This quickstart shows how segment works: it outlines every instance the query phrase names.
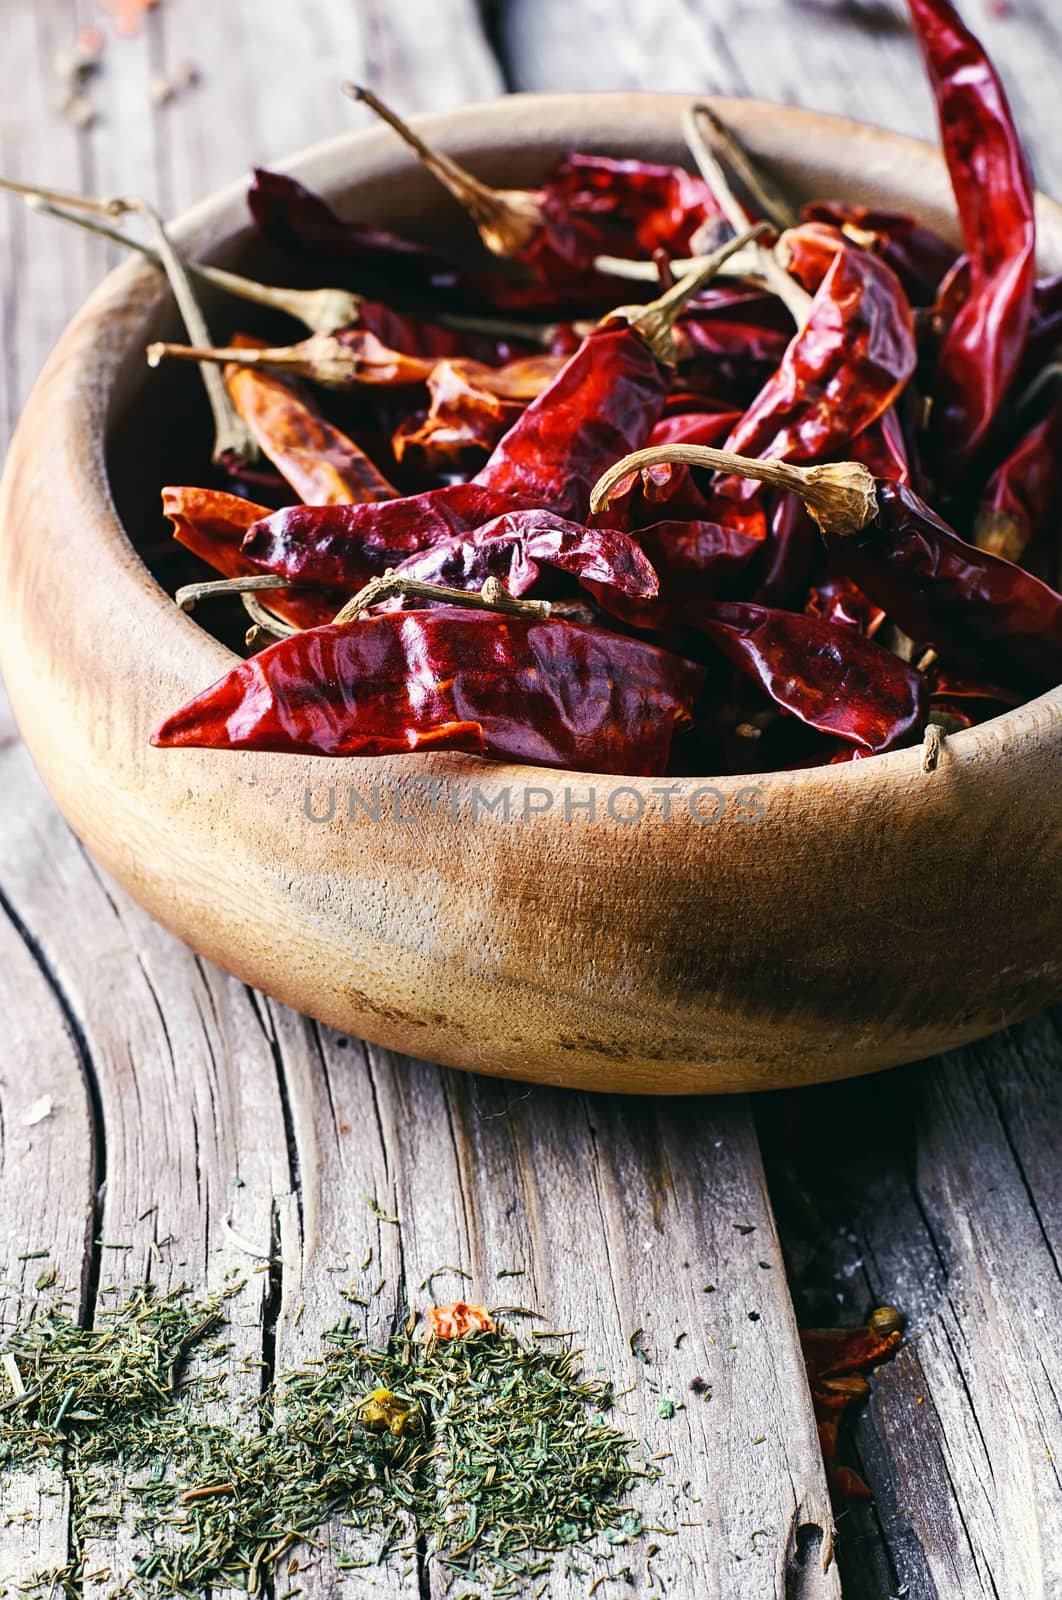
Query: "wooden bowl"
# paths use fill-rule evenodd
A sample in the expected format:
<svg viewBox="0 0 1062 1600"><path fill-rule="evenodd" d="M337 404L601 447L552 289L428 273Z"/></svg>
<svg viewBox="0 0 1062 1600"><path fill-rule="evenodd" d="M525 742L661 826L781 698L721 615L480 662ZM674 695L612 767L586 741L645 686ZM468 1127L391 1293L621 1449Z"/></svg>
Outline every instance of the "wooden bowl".
<svg viewBox="0 0 1062 1600"><path fill-rule="evenodd" d="M192 376L149 374L142 350L173 318L156 270L133 261L109 276L64 334L34 389L8 460L0 505L0 571L7 606L1 662L22 732L51 791L80 837L137 899L202 954L294 1007L391 1048L477 1071L594 1089L675 1093L768 1088L867 1072L954 1046L1028 1015L1062 995L1062 831L1056 822L1062 765L1062 688L949 742L938 771L923 774L917 749L836 768L740 778L679 780L668 803L660 780L624 780L493 764L455 755L370 761L151 749L151 727L232 665L233 653L175 606L137 550L160 540L156 490L202 461L202 406ZM569 148L682 160L681 96L522 96L422 121L425 134L490 178L528 183ZM948 182L937 153L917 142L826 116L738 100L719 107L752 148L774 163L795 192L907 207L951 232ZM283 165L367 219L452 238L456 210L387 130L347 135ZM242 184L196 208L175 231L194 255L231 262L251 249ZM1062 268L1062 208L1041 202L1043 266Z"/></svg>

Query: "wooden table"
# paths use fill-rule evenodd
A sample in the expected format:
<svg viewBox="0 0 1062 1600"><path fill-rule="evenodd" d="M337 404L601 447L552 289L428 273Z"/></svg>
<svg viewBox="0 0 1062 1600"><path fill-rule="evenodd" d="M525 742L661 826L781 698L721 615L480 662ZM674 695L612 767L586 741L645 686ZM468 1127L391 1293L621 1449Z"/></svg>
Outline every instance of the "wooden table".
<svg viewBox="0 0 1062 1600"><path fill-rule="evenodd" d="M1058 1016L1046 1015L962 1052L867 1082L761 1101L637 1102L516 1087L460 1075L330 1033L207 966L153 923L97 869L49 803L8 716L0 740L4 804L0 820L0 1274L4 1317L66 1285L87 1322L107 1285L151 1280L216 1288L234 1266L253 1269L234 1311L233 1390L255 1390L262 1360L282 1368L306 1359L341 1310L336 1288L352 1281L370 1301L369 1329L385 1335L402 1302L426 1303L425 1276L445 1263L472 1276L436 1279L436 1294L513 1299L499 1273L520 1268L519 1297L555 1329L576 1328L589 1365L617 1378L630 1428L671 1457L645 1508L677 1533L659 1538L656 1585L675 1596L874 1597L1029 1600L1062 1595L1062 1295L1062 1171L1056 1158L1062 1077ZM302 0L298 7L253 0L164 0L135 37L120 39L89 0L7 0L2 13L5 94L0 110L0 171L98 192L145 192L171 213L245 170L347 126L360 114L335 91L340 77L358 76L410 112L517 89L648 88L743 93L813 105L931 136L932 111L900 0L515 0L479 15L472 0ZM3 369L0 434L6 438L49 344L107 264L104 250L9 203L0 208ZM883 1300L904 1309L909 1335L843 1447L875 1491L871 1506L841 1506L834 1525L796 1340L796 1321L856 1322ZM1002 64L1046 189L1062 194L1062 142L1057 137L1062 34L1053 0L966 0L965 9ZM68 1486L49 1476L0 1479L0 1596L68 1555ZM438 1571L394 1564L342 1581L326 1548L305 1552L302 1595L426 1596L443 1592ZM104 26L104 68L84 89L95 119L82 127L57 113L55 59L88 22ZM128 1563L132 1536L123 1528L85 1548L85 1596L107 1595ZM594 1569L603 1595L648 1592L644 1547L634 1546ZM155 87L189 62L200 80L165 104ZM627 1340L641 1326L653 1364L635 1363ZM584 1594L589 1582L557 1578L550 1595ZM373 1217L366 1194L401 1219L398 1228ZM658 1416L665 1396L686 1402L671 1421ZM710 1400L688 1392L694 1374L710 1379Z"/></svg>

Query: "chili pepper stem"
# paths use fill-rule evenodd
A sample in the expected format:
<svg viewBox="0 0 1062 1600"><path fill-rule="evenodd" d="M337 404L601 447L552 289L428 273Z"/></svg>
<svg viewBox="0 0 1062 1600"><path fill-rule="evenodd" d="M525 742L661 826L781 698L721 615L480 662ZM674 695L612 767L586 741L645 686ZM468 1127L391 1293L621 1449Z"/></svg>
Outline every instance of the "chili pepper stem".
<svg viewBox="0 0 1062 1600"><path fill-rule="evenodd" d="M489 610L507 614L543 619L549 618L551 610L550 602L518 599L508 594L496 577L487 578L480 591L465 591L412 578L392 570L372 580L353 596L334 617L334 624L343 624L353 621L364 611L386 600L404 596L454 604L468 608Z"/></svg>
<svg viewBox="0 0 1062 1600"><path fill-rule="evenodd" d="M715 142L732 171L749 195L760 212L781 232L797 224L798 216L787 198L750 156L740 139L722 120L710 104L700 101L691 107L688 115L700 135L700 122L707 125Z"/></svg>
<svg viewBox="0 0 1062 1600"><path fill-rule="evenodd" d="M200 599L230 594L241 594L292 587L290 579L274 574L263 574L201 582L183 586L176 591L175 602L181 611L190 612Z"/></svg>
<svg viewBox="0 0 1062 1600"><path fill-rule="evenodd" d="M602 254L594 257L594 269L604 275L627 279L631 281L655 285L659 283L659 272L655 261ZM749 260L743 260L740 253L727 261L719 269L719 276L757 279L766 286L766 281L760 274L760 260L750 252ZM692 257L671 259L668 264L674 277L679 278L697 269L705 258L701 255Z"/></svg>
<svg viewBox="0 0 1062 1600"><path fill-rule="evenodd" d="M194 361L214 367L231 363L280 371L294 376L309 378L321 386L343 389L351 385L363 364L355 350L346 348L330 336L321 334L291 346L260 349L240 346L214 347L208 343L187 345L158 341L148 346L146 354L149 367L157 367L166 359Z"/></svg>
<svg viewBox="0 0 1062 1600"><path fill-rule="evenodd" d="M646 305L619 307L605 318L606 322L616 317L623 317L641 334L658 360L665 366L675 366L676 356L672 328L675 320L692 297L717 274L724 263L763 233L768 225L761 223L731 239L711 254L702 258L698 266L678 279L668 290Z"/></svg>
<svg viewBox="0 0 1062 1600"><path fill-rule="evenodd" d="M155 237L156 248L168 278L172 292L190 338L195 342L205 345L210 343L210 334L184 262L170 240L160 215L155 207L141 197L131 197L120 202L124 210L145 217ZM221 375L205 364L200 367L215 423L214 460L218 464L233 455L245 463L258 458L257 445L234 407Z"/></svg>
<svg viewBox="0 0 1062 1600"><path fill-rule="evenodd" d="M119 217L128 209L126 201L117 198L101 199L0 177L0 190L21 196L28 201L38 199L100 216Z"/></svg>
<svg viewBox="0 0 1062 1600"><path fill-rule="evenodd" d="M186 267L192 277L244 300L282 311L300 321L311 331L326 334L359 321L361 296L339 288L304 290L269 285L205 264L186 262ZM99 221L91 214L82 215L42 199L39 194L26 195L27 205L34 211L72 224L163 265L159 252L151 246Z"/></svg>
<svg viewBox="0 0 1062 1600"><path fill-rule="evenodd" d="M709 108L698 102L688 108L683 119L684 132L689 149L702 176L711 188L724 214L737 232L747 227L747 214L731 185L729 177L722 163L711 148L701 129L701 119L707 116L715 127L717 120ZM758 270L770 289L787 307L798 329L805 325L813 298L787 272L769 248L757 247Z"/></svg>
<svg viewBox="0 0 1062 1600"><path fill-rule="evenodd" d="M355 101L365 105L394 131L414 152L423 165L449 190L474 221L487 248L504 258L518 255L543 224L542 210L532 195L524 191L498 190L478 179L450 157L431 149L408 124L370 89L351 83L343 84L343 91Z"/></svg>
<svg viewBox="0 0 1062 1600"><path fill-rule="evenodd" d="M253 645L261 633L267 633L276 638L286 638L301 630L292 624L284 621L258 601L254 592L245 590L240 592L241 602L251 621L251 625L245 635L245 643L249 646Z"/></svg>
<svg viewBox="0 0 1062 1600"><path fill-rule="evenodd" d="M804 467L785 462L755 459L707 446L682 444L648 447L620 459L601 476L591 492L591 511L599 512L608 506L613 489L626 477L657 465L682 464L761 481L798 495L824 532L846 535L860 531L879 515L874 476L861 464L853 462Z"/></svg>

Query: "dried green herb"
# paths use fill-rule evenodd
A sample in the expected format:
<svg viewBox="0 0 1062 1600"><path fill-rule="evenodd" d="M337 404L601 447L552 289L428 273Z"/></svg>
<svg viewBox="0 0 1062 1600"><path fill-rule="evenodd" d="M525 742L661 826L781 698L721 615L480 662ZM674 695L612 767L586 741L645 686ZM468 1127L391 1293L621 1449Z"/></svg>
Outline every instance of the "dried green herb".
<svg viewBox="0 0 1062 1600"><path fill-rule="evenodd" d="M610 1385L581 1376L577 1355L525 1345L503 1330L444 1341L414 1341L407 1328L376 1349L344 1325L327 1335L321 1357L279 1378L234 1427L204 1420L204 1398L218 1400L218 1379L184 1373L186 1359L221 1322L221 1302L195 1303L181 1292L159 1297L144 1288L87 1331L56 1312L15 1331L0 1365L0 1469L58 1460L73 1486L75 1548L113 1524L131 1504L144 1551L121 1593L195 1594L222 1583L257 1591L282 1570L276 1564L300 1537L312 1535L334 1516L378 1542L376 1560L413 1533L428 1556L459 1576L493 1582L497 1596L508 1594L515 1579L548 1574L558 1551L572 1552L600 1535L608 1546L625 1543L642 1531L628 1497L638 1478L657 1474L655 1468L634 1464L634 1442L609 1423ZM41 1578L40 1588L76 1596L84 1574L76 1561Z"/></svg>

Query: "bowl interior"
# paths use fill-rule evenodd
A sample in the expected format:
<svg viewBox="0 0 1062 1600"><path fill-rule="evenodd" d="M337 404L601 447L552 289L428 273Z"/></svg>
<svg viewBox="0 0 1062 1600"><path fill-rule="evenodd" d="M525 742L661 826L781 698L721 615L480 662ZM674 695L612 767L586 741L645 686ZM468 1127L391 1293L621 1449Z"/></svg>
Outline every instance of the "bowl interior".
<svg viewBox="0 0 1062 1600"><path fill-rule="evenodd" d="M158 506L161 485L186 483L232 488L210 466L210 416L197 371L176 361L150 372L141 353L151 339L185 337L172 300L161 284L157 298L146 303L143 329L127 350L110 399L106 440L107 469L114 503L133 548L165 592L209 575L203 564L175 543ZM603 94L595 96L519 96L452 115L421 119L425 134L488 180L509 186L533 186L556 160L571 150L690 164L680 132L685 96ZM945 234L957 236L946 175L937 153L923 143L836 118L748 101L717 101L722 113L754 153L769 162L796 202L825 197L910 210ZM397 142L387 129L345 135L282 165L331 201L343 215L436 244L458 261L492 263L460 208ZM249 224L243 183L205 203L174 228L190 254L268 282L305 286L331 282L391 301L389 286L339 263L310 264L268 245ZM215 340L226 343L237 330L283 344L303 336L305 329L284 317L206 290L202 299ZM200 606L197 622L242 656L246 616L236 599ZM370 405L333 394L325 402L329 416L373 452L373 412L381 395L370 391ZM1041 216L1041 253L1045 269L1062 264L1062 210L1045 201ZM396 401L395 422L413 406L408 394ZM426 478L402 484L407 492L440 481Z"/></svg>

